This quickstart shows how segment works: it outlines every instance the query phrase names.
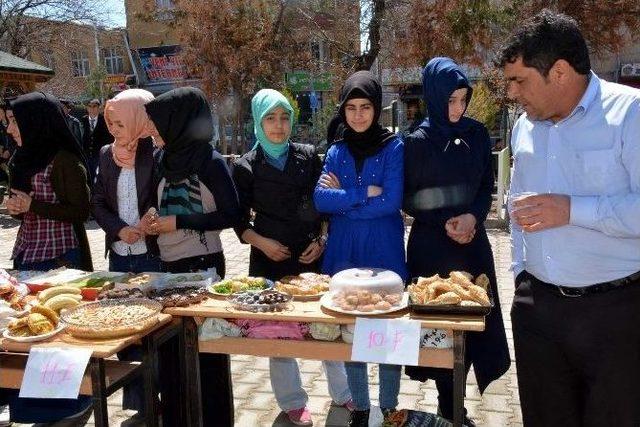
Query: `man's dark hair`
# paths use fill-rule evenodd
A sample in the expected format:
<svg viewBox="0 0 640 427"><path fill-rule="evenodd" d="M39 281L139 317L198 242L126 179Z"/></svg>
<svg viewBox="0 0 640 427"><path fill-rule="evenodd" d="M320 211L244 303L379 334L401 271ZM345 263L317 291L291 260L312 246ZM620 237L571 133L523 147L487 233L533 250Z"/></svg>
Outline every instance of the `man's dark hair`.
<svg viewBox="0 0 640 427"><path fill-rule="evenodd" d="M512 63L521 57L524 65L528 67L533 67L546 77L554 63L561 59L567 61L577 73L584 75L589 74L591 66L587 44L575 20L564 14L553 12L544 8L540 13L526 21L507 41L499 51L495 61L496 65L502 68L508 63Z"/></svg>

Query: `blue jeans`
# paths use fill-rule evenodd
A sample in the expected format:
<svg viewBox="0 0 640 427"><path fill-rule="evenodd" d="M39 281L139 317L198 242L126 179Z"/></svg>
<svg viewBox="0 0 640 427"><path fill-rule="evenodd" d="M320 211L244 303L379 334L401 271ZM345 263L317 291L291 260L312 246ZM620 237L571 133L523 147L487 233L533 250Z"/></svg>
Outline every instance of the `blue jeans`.
<svg viewBox="0 0 640 427"><path fill-rule="evenodd" d="M271 384L279 407L284 411L288 411L305 407L308 400L308 395L302 387L299 368L296 359L290 358L269 358ZM342 362L329 361L322 361L328 383L329 393L335 403L341 405L345 404L350 398L350 394L345 373L344 367Z"/></svg>
<svg viewBox="0 0 640 427"><path fill-rule="evenodd" d="M362 362L345 362L347 378L352 397L356 410L366 410L370 409L370 403L367 364ZM401 369L400 365L379 364L379 401L381 409L395 409L398 404L398 396L400 387Z"/></svg>
<svg viewBox="0 0 640 427"><path fill-rule="evenodd" d="M80 248L74 248L55 258L38 262L26 263L22 261L22 254L18 255L13 262L13 266L15 270L26 271L47 271L64 266L68 268L79 268L80 264Z"/></svg>
<svg viewBox="0 0 640 427"><path fill-rule="evenodd" d="M111 250L109 253L109 270L111 271L128 273L161 272L161 261L159 257L148 252L143 254L122 256Z"/></svg>
<svg viewBox="0 0 640 427"><path fill-rule="evenodd" d="M138 273L149 272L157 272L161 271L161 262L159 257L149 253L134 255L120 256L112 250L109 253L109 271ZM128 409L137 410L139 415L144 415L144 387L142 378L138 378L123 387L123 409ZM124 349L117 353L119 360L126 361L142 361L142 348L138 345L133 345Z"/></svg>

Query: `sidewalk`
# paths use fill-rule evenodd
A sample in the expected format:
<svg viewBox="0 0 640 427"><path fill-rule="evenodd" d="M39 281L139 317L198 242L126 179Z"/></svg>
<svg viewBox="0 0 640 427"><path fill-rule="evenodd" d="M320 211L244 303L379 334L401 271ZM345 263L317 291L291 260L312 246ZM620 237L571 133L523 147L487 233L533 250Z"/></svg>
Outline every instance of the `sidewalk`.
<svg viewBox="0 0 640 427"><path fill-rule="evenodd" d="M466 405L470 416L481 426L491 427L522 426L513 353L513 343L509 313L514 291L512 274L508 271L510 263L510 248L508 232L497 229L489 229L489 238L493 247L503 312L512 359L512 366L508 373L490 386L482 397L478 393L473 374L468 377ZM236 426L246 427L263 426L287 426L291 425L280 414L269 383L268 359L248 356L232 356L232 369L236 411ZM309 407L312 412L315 426L345 426L348 415L344 409L331 407L331 400L328 395L326 379L319 361L299 360L303 384L309 395ZM403 375L399 399L399 407L435 412L437 394L433 381L425 384L412 381ZM227 277L248 273L248 246L240 244L234 233L228 230L221 234L227 262ZM10 256L17 229L17 223L3 214L0 218L0 267L11 268ZM95 222L86 224L93 257L94 269L105 270L109 267L104 257L104 235ZM135 426L129 419L133 412L120 409L121 393L117 393L109 399L110 426ZM377 404L378 386L377 370L370 367L370 391L374 404ZM93 426L93 417L86 426Z"/></svg>

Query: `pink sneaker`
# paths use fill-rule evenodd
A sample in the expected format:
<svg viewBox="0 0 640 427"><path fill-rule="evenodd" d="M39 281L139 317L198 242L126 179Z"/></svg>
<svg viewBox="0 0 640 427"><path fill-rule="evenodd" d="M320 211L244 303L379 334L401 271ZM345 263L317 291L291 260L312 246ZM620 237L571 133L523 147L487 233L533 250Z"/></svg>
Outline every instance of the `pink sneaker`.
<svg viewBox="0 0 640 427"><path fill-rule="evenodd" d="M312 426L313 422L311 418L311 414L306 406L305 407L297 409L286 411L289 419L293 424L301 426Z"/></svg>

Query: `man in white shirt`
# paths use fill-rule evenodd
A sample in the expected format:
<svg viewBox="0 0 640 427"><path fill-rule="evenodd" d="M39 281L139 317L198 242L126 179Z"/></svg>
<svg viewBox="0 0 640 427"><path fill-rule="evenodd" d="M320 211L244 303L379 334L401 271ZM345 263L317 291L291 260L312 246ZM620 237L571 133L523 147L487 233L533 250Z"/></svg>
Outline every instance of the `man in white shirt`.
<svg viewBox="0 0 640 427"><path fill-rule="evenodd" d="M512 266L516 280L516 292L511 313L521 406L525 426L597 426L640 427L640 225L640 91L599 79L591 70L587 45L574 19L545 10L523 24L507 42L497 60L508 82L510 97L521 104L526 113L515 124L512 134L514 167L510 198L519 200L512 204Z"/></svg>

